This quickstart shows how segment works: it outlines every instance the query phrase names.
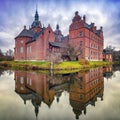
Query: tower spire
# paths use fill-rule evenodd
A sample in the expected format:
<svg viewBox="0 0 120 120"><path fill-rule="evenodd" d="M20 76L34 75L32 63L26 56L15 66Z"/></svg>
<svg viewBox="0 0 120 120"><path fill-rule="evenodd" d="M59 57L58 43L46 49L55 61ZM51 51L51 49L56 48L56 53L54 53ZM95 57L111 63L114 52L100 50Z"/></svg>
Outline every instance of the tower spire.
<svg viewBox="0 0 120 120"><path fill-rule="evenodd" d="M31 28L41 27L39 28L43 27L41 26L41 22L39 20L39 16L37 8L38 6L37 7L38 3L37 5L37 0L36 1L36 10L33 23L32 22ZM36 31L38 31L37 29Z"/></svg>
<svg viewBox="0 0 120 120"><path fill-rule="evenodd" d="M37 0L36 1L36 10L35 17L35 21L39 21L39 17L37 9Z"/></svg>
<svg viewBox="0 0 120 120"><path fill-rule="evenodd" d="M37 0L36 1L36 12L37 10Z"/></svg>
<svg viewBox="0 0 120 120"><path fill-rule="evenodd" d="M39 17L37 9L36 10L35 17L35 21L39 21Z"/></svg>

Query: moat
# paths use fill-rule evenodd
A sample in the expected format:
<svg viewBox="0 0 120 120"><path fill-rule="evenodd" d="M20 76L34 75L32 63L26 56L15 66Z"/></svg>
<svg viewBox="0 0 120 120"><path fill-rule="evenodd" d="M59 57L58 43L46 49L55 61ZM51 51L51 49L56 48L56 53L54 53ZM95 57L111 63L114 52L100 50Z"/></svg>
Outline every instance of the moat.
<svg viewBox="0 0 120 120"><path fill-rule="evenodd" d="M54 75L47 72L24 71L16 70L0 70L0 120L38 120L77 120L75 119L84 120L120 120L119 110L120 112L120 91L119 93L120 85L120 66L110 66L97 68L86 71L82 71L70 74L58 74Z"/></svg>

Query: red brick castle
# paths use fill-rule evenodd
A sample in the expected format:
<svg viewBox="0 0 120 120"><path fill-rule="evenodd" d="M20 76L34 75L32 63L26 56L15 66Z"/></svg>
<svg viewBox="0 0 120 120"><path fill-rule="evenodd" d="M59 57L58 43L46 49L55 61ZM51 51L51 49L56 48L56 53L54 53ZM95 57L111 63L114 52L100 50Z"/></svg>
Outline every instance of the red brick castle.
<svg viewBox="0 0 120 120"><path fill-rule="evenodd" d="M15 60L42 60L47 61L45 60L50 60L50 56L51 52L55 56L58 54L60 54L62 59L62 56L65 56L64 50L67 46L68 44L72 46L76 49L77 49L80 47L82 49L78 52L76 60L77 59L79 59L84 58L90 61L102 61L103 59L103 52L104 40L102 27L101 26L98 30L94 23L88 24L86 22L86 18L84 15L83 17L79 16L78 12L75 12L75 16L73 17L71 25L69 27L69 34L68 36L64 36L59 28L59 25L56 26L56 30L54 31L49 24L46 28L42 26L40 21L39 20L39 16L37 10L36 11L34 20L29 30L28 28L27 30L25 25L24 28L20 33L15 39L15 45L14 56ZM81 53L83 54L78 54Z"/></svg>

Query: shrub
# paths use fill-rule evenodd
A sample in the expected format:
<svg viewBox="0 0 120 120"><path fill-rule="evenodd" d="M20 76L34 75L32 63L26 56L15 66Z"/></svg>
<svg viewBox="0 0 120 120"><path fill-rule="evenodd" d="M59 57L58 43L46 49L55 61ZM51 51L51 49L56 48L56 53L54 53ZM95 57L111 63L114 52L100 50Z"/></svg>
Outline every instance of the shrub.
<svg viewBox="0 0 120 120"><path fill-rule="evenodd" d="M84 65L89 65L89 61L85 59L80 59L79 62L79 64Z"/></svg>

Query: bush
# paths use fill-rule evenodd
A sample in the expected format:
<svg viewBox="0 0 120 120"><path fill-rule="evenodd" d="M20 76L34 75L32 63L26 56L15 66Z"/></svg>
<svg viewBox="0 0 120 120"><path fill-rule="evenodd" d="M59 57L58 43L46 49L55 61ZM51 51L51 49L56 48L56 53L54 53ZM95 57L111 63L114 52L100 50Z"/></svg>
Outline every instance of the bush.
<svg viewBox="0 0 120 120"><path fill-rule="evenodd" d="M79 62L79 64L84 65L89 65L89 61L85 59L80 59Z"/></svg>

